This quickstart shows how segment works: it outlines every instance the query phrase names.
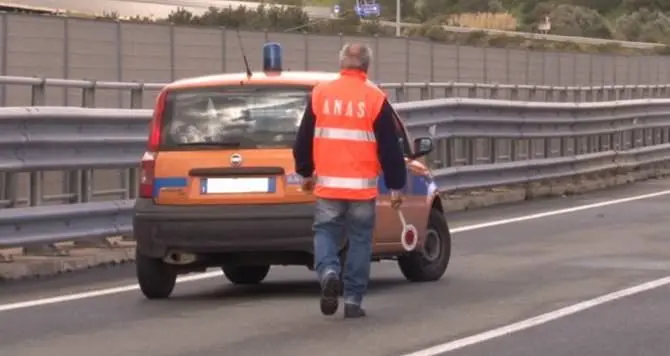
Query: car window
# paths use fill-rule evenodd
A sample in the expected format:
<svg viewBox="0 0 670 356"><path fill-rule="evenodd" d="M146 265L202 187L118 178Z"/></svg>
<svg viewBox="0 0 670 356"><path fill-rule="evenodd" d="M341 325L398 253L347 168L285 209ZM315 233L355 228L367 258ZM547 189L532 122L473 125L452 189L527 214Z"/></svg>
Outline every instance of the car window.
<svg viewBox="0 0 670 356"><path fill-rule="evenodd" d="M163 123L164 127L163 146L178 146L182 144L215 143L221 142L237 144L239 148L290 148L296 138L298 128L304 112L311 87L261 86L251 87L234 86L236 87L220 87L177 91L169 94Z"/></svg>

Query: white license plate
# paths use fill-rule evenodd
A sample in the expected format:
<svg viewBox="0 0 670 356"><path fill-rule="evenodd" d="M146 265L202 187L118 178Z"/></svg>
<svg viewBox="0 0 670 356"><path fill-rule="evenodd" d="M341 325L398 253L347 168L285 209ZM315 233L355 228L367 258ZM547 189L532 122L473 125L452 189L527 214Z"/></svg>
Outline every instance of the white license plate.
<svg viewBox="0 0 670 356"><path fill-rule="evenodd" d="M201 192L204 194L214 194L237 193L266 193L271 192L272 188L271 183L272 183L270 178L211 178L209 179L203 179L201 186Z"/></svg>

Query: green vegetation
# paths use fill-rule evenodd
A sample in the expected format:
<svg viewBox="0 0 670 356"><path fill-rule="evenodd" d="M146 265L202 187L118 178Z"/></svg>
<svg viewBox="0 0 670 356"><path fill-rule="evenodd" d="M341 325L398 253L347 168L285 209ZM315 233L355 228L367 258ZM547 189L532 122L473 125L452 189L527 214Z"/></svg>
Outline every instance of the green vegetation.
<svg viewBox="0 0 670 356"><path fill-rule="evenodd" d="M435 41L470 45L584 52L599 52L637 54L670 54L669 47L664 46L653 50L639 50L626 48L616 45L588 45L575 43L535 40L512 36L488 35L483 32L465 33L446 32L441 25L448 25L537 32L539 26L548 18L551 25L550 34L660 43L670 47L670 0L401 0L403 22L414 23L416 27L404 28L403 35L410 37L422 37ZM256 10L248 8L211 8L201 16L197 16L183 9L176 10L167 18L153 21L183 25L212 26L250 30L257 30L351 35L356 34L387 36L395 34L394 28L380 25L378 21L362 21L350 11L346 11L340 19L313 20L298 6L331 6L338 2L343 9L353 9L354 0L276 0L264 2L296 6L288 7L265 5ZM395 20L395 0L378 0L382 8L381 20ZM146 19L134 18L130 21L150 21ZM104 17L116 17L112 14Z"/></svg>

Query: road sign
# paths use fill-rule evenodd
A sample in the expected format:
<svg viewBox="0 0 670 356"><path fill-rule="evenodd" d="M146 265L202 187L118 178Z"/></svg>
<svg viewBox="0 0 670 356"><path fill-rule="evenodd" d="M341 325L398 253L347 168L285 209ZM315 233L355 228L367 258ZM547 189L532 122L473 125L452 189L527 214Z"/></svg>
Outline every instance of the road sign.
<svg viewBox="0 0 670 356"><path fill-rule="evenodd" d="M358 2L355 6L354 10L359 17L372 17L379 16L381 11L380 10L380 5L377 3L364 3Z"/></svg>

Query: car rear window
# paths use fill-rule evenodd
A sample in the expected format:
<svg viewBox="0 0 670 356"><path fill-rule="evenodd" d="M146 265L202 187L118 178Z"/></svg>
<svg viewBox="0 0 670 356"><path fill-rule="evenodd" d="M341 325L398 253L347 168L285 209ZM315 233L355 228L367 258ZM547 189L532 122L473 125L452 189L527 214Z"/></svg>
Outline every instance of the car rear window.
<svg viewBox="0 0 670 356"><path fill-rule="evenodd" d="M216 146L239 148L288 148L292 146L312 87L264 87L236 86L174 91L168 95L166 106L162 139L162 147L167 148Z"/></svg>

